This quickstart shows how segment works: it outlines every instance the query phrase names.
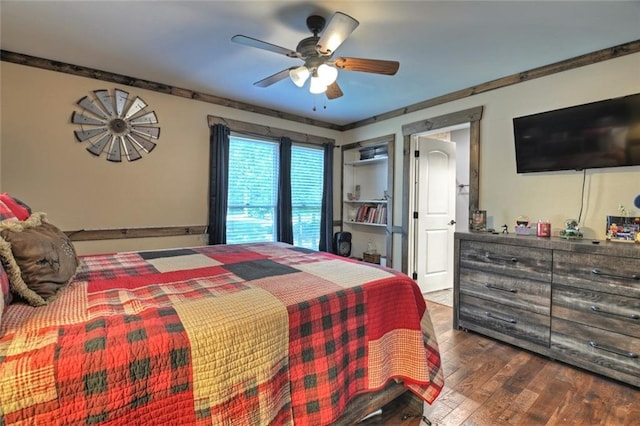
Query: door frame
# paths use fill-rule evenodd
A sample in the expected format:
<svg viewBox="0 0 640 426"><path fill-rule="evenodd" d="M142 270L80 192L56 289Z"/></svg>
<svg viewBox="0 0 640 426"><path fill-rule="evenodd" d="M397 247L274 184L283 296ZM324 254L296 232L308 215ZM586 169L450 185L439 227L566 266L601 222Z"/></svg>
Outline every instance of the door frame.
<svg viewBox="0 0 640 426"><path fill-rule="evenodd" d="M469 147L470 151L469 160L469 217L472 217L471 212L479 209L479 176L480 126L483 110L483 105L472 108L407 124L402 126L403 140L403 167L402 216L401 271L408 274L409 238L409 221L413 220L410 205L409 189L411 184L410 176L412 156L411 145L412 135L418 134L466 123L470 124L470 136Z"/></svg>
<svg viewBox="0 0 640 426"><path fill-rule="evenodd" d="M453 178L446 186L452 185L449 189L449 210L448 219L458 220L456 208L458 192L455 187L457 176L456 170L457 166L457 140L433 138L439 133L456 130L468 130L470 125L466 124L433 131L418 135L414 135L411 139L411 150L416 154L411 164L410 176L412 184L409 189L410 209L413 213L413 220L409 220L408 227L409 242L408 265L409 274L419 285L421 290L424 294L428 290L422 286L428 283L421 280L426 278L424 269L420 272L421 266L426 269L426 265L419 263L421 247L426 247L425 245L429 239L425 233L425 224L420 222L427 219L428 212L421 208L422 199L429 197L428 193L429 189L425 192L423 184L429 187L429 172L426 177L422 175L423 167L422 162L427 159L430 152L438 152L447 154L447 164L451 167L451 159L453 158ZM446 277L453 279L453 233L456 229L454 224L449 223L447 229L447 242L448 246L445 255L447 260ZM441 150L439 145L436 149L433 145L444 142L449 147ZM440 290L449 287L439 287L428 291ZM444 278L440 272L436 281ZM432 288L435 282L430 282ZM441 186L442 182L435 186ZM418 212L417 217L414 212Z"/></svg>

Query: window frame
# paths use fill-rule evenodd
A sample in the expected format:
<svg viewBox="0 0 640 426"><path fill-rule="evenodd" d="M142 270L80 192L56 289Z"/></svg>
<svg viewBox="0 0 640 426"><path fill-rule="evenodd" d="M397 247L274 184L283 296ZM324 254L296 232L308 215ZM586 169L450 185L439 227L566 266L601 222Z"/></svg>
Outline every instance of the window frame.
<svg viewBox="0 0 640 426"><path fill-rule="evenodd" d="M301 148L320 151L321 155L321 162L322 172L320 176L322 180L321 183L323 186L325 169L324 164L324 151L322 147L312 146L308 144L303 144L294 142L292 143L291 164L292 168L291 181L291 212L292 216L291 218L293 230L294 245L301 247L309 248L314 250L318 250L320 238L322 214L322 193L326 189L322 187L317 204L307 205L302 204L298 205L294 202L294 187L293 183L295 178L293 173L294 153L294 148ZM296 209L304 208L305 207L311 207L317 209L318 214L317 227L318 225L317 239L316 244L313 244L313 247L303 244L300 240L296 241L297 237L302 236L302 234L296 232L296 225L294 213Z"/></svg>
<svg viewBox="0 0 640 426"><path fill-rule="evenodd" d="M336 148L335 139L321 136L268 126L223 117L207 115L207 123L210 129L217 125L222 125L229 130L229 135L234 134L266 140L279 141L284 137L290 138L293 144L300 145L309 145L313 147L322 147L323 151L329 148ZM337 225L333 218L335 213L332 208L333 202L333 185L322 192L331 211L327 212L322 211L330 216L322 218L321 227L320 243L317 248L318 250L331 251L331 236ZM335 171L330 162L328 172L326 168L323 173L324 180L335 181ZM307 124L313 125L312 120ZM325 166L328 164L325 159ZM209 225L211 227L211 219Z"/></svg>
<svg viewBox="0 0 640 426"><path fill-rule="evenodd" d="M262 140L252 136L243 135L233 132L229 137L229 152L230 150L228 183L229 185L227 199L227 210L225 213L225 219L227 222L226 239L228 244L251 242L273 242L277 241L278 232L276 216L278 207L278 178L280 171L280 161L278 157L278 148L279 142L271 140ZM232 198L229 194L234 192L231 187L232 179L231 175L232 165L231 166L233 145L239 143L247 143L271 145L271 154L274 161L267 168L271 168L273 178L269 185L271 188L271 203L257 203L256 204L246 203L232 204ZM235 226L228 226L232 222L228 218L238 216L228 214L233 210L242 210L244 209L265 210L270 211L270 219L246 217L247 220L262 221L269 220L270 224L266 228L270 230L271 239L258 239L250 238L246 239L232 238L239 236L234 233L230 234L230 229L233 230ZM257 231L247 236L258 235ZM243 226L239 224L236 226L240 228ZM233 189L239 189L237 186Z"/></svg>

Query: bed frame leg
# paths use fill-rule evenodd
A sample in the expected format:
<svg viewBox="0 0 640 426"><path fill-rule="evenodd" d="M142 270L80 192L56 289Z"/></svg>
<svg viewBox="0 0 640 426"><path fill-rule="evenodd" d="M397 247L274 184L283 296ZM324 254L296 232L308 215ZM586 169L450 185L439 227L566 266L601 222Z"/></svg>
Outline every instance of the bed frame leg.
<svg viewBox="0 0 640 426"><path fill-rule="evenodd" d="M416 395L409 391L406 391L385 405L372 416L363 421L358 423L358 425L363 425L400 424L408 426L418 426L421 420L426 422L427 426L432 423L424 416L424 402Z"/></svg>
<svg viewBox="0 0 640 426"><path fill-rule="evenodd" d="M333 424L343 426L356 424L361 425L381 425L402 424L406 426L418 426L419 420L423 420L424 408L424 401L412 392L406 389L402 384L391 381L383 390L372 393L359 395L348 405L344 415Z"/></svg>
<svg viewBox="0 0 640 426"><path fill-rule="evenodd" d="M404 413L402 417L402 421L412 418L419 418L429 426L433 425L431 422L424 414L424 401L417 396L411 392L407 392L401 396L394 402L402 405Z"/></svg>

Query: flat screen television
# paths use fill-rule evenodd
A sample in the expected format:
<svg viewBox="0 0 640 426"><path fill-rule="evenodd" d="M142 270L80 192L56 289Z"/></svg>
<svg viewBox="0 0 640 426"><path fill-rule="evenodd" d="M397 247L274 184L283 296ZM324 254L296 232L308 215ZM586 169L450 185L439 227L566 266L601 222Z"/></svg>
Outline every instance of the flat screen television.
<svg viewBox="0 0 640 426"><path fill-rule="evenodd" d="M569 170L640 165L640 93L606 100L520 117L513 118L517 173Z"/></svg>

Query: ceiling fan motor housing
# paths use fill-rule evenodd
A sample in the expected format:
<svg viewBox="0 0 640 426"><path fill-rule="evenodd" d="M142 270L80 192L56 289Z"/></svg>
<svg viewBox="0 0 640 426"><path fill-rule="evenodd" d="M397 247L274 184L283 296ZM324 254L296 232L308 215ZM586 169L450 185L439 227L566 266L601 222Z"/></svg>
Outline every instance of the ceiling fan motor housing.
<svg viewBox="0 0 640 426"><path fill-rule="evenodd" d="M326 21L322 16L315 15L311 15L306 19L306 24L309 30L316 36L324 29Z"/></svg>
<svg viewBox="0 0 640 426"><path fill-rule="evenodd" d="M313 58L318 58L321 56L316 47L319 39L320 38L316 36L312 36L304 39L300 41L296 48L297 52L299 52L301 58L307 60Z"/></svg>

